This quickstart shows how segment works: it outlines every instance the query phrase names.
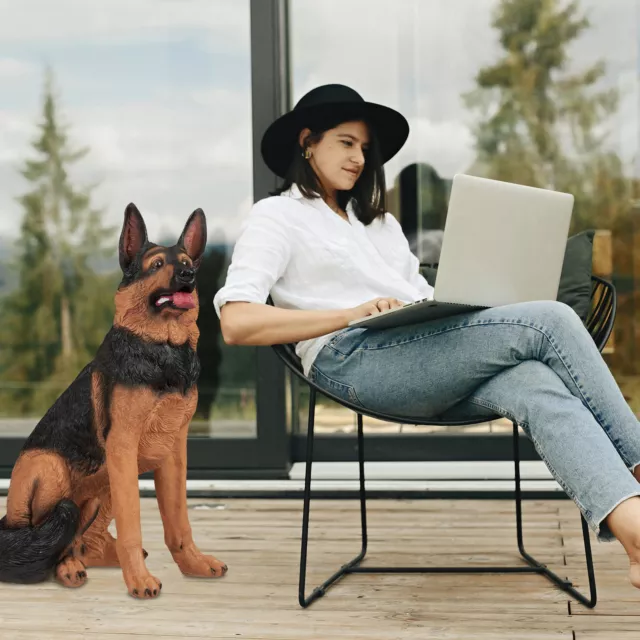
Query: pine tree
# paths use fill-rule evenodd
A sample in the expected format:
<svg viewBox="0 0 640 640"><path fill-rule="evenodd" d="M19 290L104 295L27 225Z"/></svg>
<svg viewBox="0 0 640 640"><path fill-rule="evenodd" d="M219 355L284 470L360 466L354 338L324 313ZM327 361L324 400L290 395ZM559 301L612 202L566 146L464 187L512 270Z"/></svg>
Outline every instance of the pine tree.
<svg viewBox="0 0 640 640"><path fill-rule="evenodd" d="M475 130L477 158L469 173L517 183L569 192L575 196L571 233L590 228L611 230L612 251L618 294L615 353L610 359L612 371L635 374L640 366L634 314L640 292L634 284L633 203L640 194L640 183L609 143L609 125L618 108L618 90L601 88L607 65L601 60L580 71L570 70L569 48L590 26L589 20L582 14L577 0L501 0L497 6L492 23L498 34L502 52L496 63L480 69L476 77L476 88L464 96L466 103L479 117Z"/></svg>
<svg viewBox="0 0 640 640"><path fill-rule="evenodd" d="M476 76L477 88L464 96L467 105L481 115L475 129L477 160L472 172L492 178L574 193L576 200L573 219L573 228L597 227L609 228L626 210L633 186L625 177L622 164L617 154L607 147L607 122L617 109L619 98L617 90L598 88L606 70L604 62L600 61L577 73L567 73L569 47L590 25L588 19L580 14L578 1L563 3L558 0L502 0L497 7L493 21L504 55L494 64L481 69Z"/></svg>
<svg viewBox="0 0 640 640"><path fill-rule="evenodd" d="M116 244L112 229L103 225L101 212L91 205L91 189L79 189L72 185L68 170L87 155L88 148L75 150L71 147L67 128L60 123L51 72L47 72L41 121L33 145L37 157L25 161L20 173L31 185L29 191L16 199L24 209L15 265L20 285L2 301L0 377L11 386L1 399L3 405L9 404L11 413L38 413L45 409L86 362L99 343L112 320L113 276L96 274L91 267L91 260L112 255Z"/></svg>

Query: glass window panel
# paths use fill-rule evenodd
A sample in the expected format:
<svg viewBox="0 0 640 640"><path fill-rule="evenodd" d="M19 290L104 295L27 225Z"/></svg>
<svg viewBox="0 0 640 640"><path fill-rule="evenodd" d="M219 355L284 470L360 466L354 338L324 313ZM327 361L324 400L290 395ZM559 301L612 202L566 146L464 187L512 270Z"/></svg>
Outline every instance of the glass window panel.
<svg viewBox="0 0 640 640"><path fill-rule="evenodd" d="M594 273L616 282L619 298L615 334L603 353L633 409L640 414L640 210L638 194L638 95L638 0L581 0L569 21L580 25L577 37L561 42L560 2L549 23L525 12L530 3L489 0L424 1L418 0L291 0L291 47L292 95L294 103L308 90L325 83L344 83L356 89L368 100L388 105L404 113L411 125L410 139L400 153L385 166L390 211L399 218L413 249L425 265L438 263L452 177L460 172L569 191L576 196L571 234L594 228ZM328 405L319 415L319 428L331 431L354 430L353 418L340 407ZM501 40L500 11L503 29L518 32L526 43L522 53L508 52ZM469 431L503 431L507 426L501 422L465 428ZM385 431L388 425L370 425L369 431ZM301 425L304 421L306 403L300 398Z"/></svg>
<svg viewBox="0 0 640 640"><path fill-rule="evenodd" d="M25 435L85 363L91 359L113 319L113 295L119 279L117 244L125 206L132 200L143 213L151 241L174 244L192 210L202 206L208 218L209 242L198 279L201 296L199 351L202 363L199 408L190 433L198 437L256 437L255 349L224 346L211 300L224 279L233 244L252 201L252 150L249 0L144 0L131 3L118 0L84 3L71 0L26 0L20 3L4 3L0 25L0 300L0 436ZM65 159L66 178L56 193L46 182L55 153L86 149L83 157ZM49 152L38 151L33 144L45 134L54 141L53 130L66 134L64 149L58 140ZM57 192L61 217L56 221L51 211ZM75 201L64 197L64 185L79 195ZM48 124L44 100L51 97ZM26 163L30 161L44 162L40 170Z"/></svg>

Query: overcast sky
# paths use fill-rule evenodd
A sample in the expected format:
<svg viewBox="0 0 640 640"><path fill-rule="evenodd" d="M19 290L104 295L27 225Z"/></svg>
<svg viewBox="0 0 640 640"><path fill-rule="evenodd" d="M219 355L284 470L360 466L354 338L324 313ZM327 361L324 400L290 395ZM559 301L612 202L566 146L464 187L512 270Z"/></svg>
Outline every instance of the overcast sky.
<svg viewBox="0 0 640 640"><path fill-rule="evenodd" d="M77 184L100 182L94 203L104 208L107 221L120 226L125 205L134 200L145 216L152 238L167 234L177 236L191 210L201 206L207 213L210 229L223 228L227 241L233 241L252 201L251 149L249 1L239 0L0 0L0 237L17 236L21 212L14 199L27 188L17 170L30 151L40 114L44 65L53 67L61 110L75 145L88 145L91 151L72 174ZM471 88L478 68L494 61L501 52L490 23L495 0L292 0L291 18L293 89L294 102L316 85L334 81L349 84L365 97L399 109L411 120L410 142L387 167L390 182L402 167L417 160L431 163L445 178L466 169L473 160L472 117L464 108L460 95ZM577 69L603 57L608 63L607 82L620 88L624 96L613 130L612 143L631 163L638 149L638 0L583 0L594 25L571 50Z"/></svg>

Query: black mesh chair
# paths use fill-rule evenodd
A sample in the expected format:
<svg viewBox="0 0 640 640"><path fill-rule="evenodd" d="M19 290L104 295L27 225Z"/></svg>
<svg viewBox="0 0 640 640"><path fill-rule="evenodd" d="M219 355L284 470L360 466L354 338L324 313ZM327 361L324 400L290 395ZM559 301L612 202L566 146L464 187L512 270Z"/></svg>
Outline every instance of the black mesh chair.
<svg viewBox="0 0 640 640"><path fill-rule="evenodd" d="M527 553L524 547L522 524L522 504L518 425L513 421L513 453L515 468L515 499L518 549L526 565L511 567L378 567L361 565L366 553L368 541L364 460L363 415L400 424L415 424L453 426L477 424L479 420L443 423L431 419L420 422L394 416L371 412L326 392L305 376L293 345L273 345L275 351L289 370L310 387L309 412L308 423L299 587L299 604L305 608L325 594L330 586L347 574L356 573L537 573L543 575L588 608L595 607L597 599L595 579L588 527L583 517L581 521L583 534L590 593L589 599L572 586L571 581L561 578L546 566ZM314 420L317 392L357 413L357 431L359 474L359 493L361 516L361 533L362 545L360 553L336 572L307 597L305 593L311 493L311 478L314 438ZM602 351L612 331L616 310L616 292L613 284L593 275L590 312L585 323L599 350Z"/></svg>

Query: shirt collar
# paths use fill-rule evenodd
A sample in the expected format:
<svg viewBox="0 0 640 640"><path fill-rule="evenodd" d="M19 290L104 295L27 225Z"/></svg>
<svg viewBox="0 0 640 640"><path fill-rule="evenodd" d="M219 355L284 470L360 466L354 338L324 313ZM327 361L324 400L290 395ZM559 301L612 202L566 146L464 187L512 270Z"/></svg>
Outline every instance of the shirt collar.
<svg viewBox="0 0 640 640"><path fill-rule="evenodd" d="M290 189L282 194L294 199L301 200L306 199L300 190L297 184L293 184ZM347 205L346 210L347 214L352 214L355 218L355 213L353 207L351 199ZM317 202L331 211L331 210L321 198L317 198L308 201L313 203Z"/></svg>
<svg viewBox="0 0 640 640"><path fill-rule="evenodd" d="M288 191L284 192L283 195L287 195L289 197L296 199L300 199L304 198L304 197L299 188L297 184L293 184Z"/></svg>

